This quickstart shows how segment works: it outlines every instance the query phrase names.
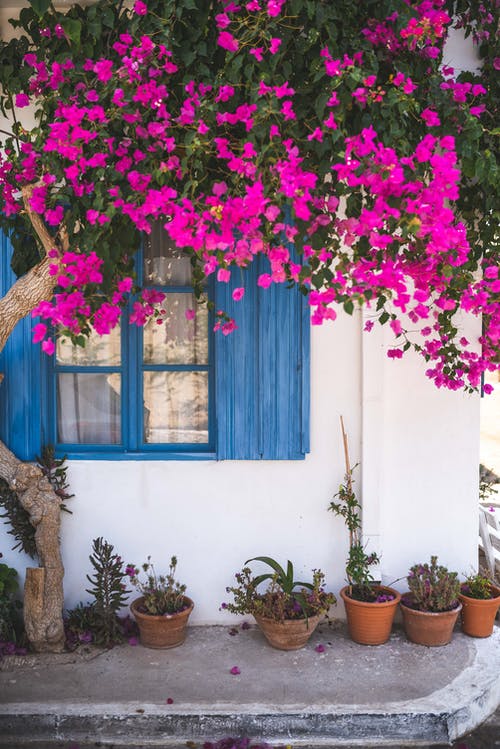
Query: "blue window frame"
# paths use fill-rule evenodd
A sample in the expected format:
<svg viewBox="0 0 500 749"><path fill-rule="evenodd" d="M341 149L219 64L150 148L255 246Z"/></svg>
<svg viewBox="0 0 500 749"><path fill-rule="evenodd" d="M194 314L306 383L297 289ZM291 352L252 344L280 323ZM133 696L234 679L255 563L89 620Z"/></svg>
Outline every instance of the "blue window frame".
<svg viewBox="0 0 500 749"><path fill-rule="evenodd" d="M0 436L22 460L34 458L44 443L56 444L58 452L74 459L247 459L301 460L309 450L309 314L307 302L297 290L275 285L265 291L256 285L258 275L267 270L264 258L259 258L242 274L236 269L229 284L216 284L213 292L216 306L234 317L239 329L229 336L207 333L205 344L191 336L187 350L182 334L185 308L192 306L191 289L175 249L166 263L145 243L139 281L166 291L166 313L172 300L182 312L176 316L178 346L171 346L157 330L168 330L168 325L141 329L123 320L121 340L82 350L76 359L59 343L59 357L45 357L31 341L32 320L28 318L20 322L0 356L0 371L7 375L0 389ZM157 416L165 406L169 384L190 377L183 415L188 424L177 424L173 430ZM81 380L91 392L96 383L106 382L105 395L90 419L83 413L77 396ZM10 244L3 236L0 260L0 293L4 293L14 280L9 264ZM58 427L58 408L63 410L64 390L71 405L71 418L67 418L65 430ZM193 406L195 382L205 406L201 417ZM245 299L238 303L231 298L234 287L245 285ZM146 418L143 405L150 396L150 414ZM208 332L213 329L213 321L205 317ZM178 360L180 348L185 360Z"/></svg>

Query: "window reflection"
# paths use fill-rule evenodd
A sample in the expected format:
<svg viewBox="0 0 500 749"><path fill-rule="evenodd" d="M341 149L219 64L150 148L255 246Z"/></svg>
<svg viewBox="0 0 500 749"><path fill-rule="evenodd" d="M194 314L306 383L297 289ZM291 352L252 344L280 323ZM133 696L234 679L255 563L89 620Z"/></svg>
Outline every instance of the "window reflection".
<svg viewBox="0 0 500 749"><path fill-rule="evenodd" d="M208 372L144 372L144 434L146 443L192 443L199 444L208 442Z"/></svg>
<svg viewBox="0 0 500 749"><path fill-rule="evenodd" d="M108 335L100 336L93 330L89 336L84 347L74 345L69 339L57 339L56 354L57 363L62 365L83 366L97 365L106 366L119 366L121 362L121 342L120 327L118 326Z"/></svg>
<svg viewBox="0 0 500 749"><path fill-rule="evenodd" d="M197 305L193 294L187 293L168 293L161 306L165 313L163 325L158 325L155 320L150 320L144 328L143 341L144 363L149 364L208 364L208 311L205 305ZM196 309L195 319L187 320L185 312L189 309Z"/></svg>
<svg viewBox="0 0 500 749"><path fill-rule="evenodd" d="M158 220L153 226L151 233L144 241L144 257L143 262L144 282L149 285L191 286L192 282L192 271L189 257L181 249L176 247L163 227L164 222Z"/></svg>
<svg viewBox="0 0 500 749"><path fill-rule="evenodd" d="M57 382L58 442L75 444L116 444L121 442L120 396L121 390L121 379L119 373L59 373Z"/></svg>

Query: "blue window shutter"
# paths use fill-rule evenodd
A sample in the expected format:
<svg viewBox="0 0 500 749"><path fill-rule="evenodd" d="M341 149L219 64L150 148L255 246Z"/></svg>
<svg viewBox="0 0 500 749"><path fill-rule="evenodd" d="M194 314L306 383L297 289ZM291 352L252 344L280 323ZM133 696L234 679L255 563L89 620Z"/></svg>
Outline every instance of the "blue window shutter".
<svg viewBox="0 0 500 749"><path fill-rule="evenodd" d="M218 283L216 289L216 306L235 318L238 329L225 338L219 331L216 339L217 458L222 459L302 459L309 450L309 353L310 343L309 310L307 301L296 287L289 289L281 284L272 284L268 290L257 287L257 278L264 269L264 258L258 258L242 274L233 267L230 284ZM239 302L233 302L232 291L239 286L245 286L245 297Z"/></svg>
<svg viewBox="0 0 500 749"><path fill-rule="evenodd" d="M41 437L40 382L41 377L40 364L40 346L32 344L32 318L28 316L18 323L0 355L0 370L5 376L0 388L0 439L22 460L32 460L40 453ZM10 267L10 261L12 253L12 246L7 236L0 232L0 296L4 295L14 282L16 278Z"/></svg>

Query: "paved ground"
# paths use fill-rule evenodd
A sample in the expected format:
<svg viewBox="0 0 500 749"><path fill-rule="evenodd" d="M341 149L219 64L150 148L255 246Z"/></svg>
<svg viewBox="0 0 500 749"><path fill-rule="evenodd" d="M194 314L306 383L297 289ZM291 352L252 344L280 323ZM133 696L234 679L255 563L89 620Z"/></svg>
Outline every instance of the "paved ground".
<svg viewBox="0 0 500 749"><path fill-rule="evenodd" d="M3 666L0 675L0 747L42 749L101 746L132 749L154 746L175 749L190 741L198 744L227 736L248 736L297 747L369 747L444 746L487 717L500 702L500 628L487 640L475 640L456 632L450 646L432 649L410 644L398 629L387 645L366 648L350 641L343 627L329 628L325 624L305 649L290 653L270 649L256 627L231 636L227 627L192 627L183 647L163 652L127 646L98 654L90 652L86 658L69 656L62 658L29 656ZM494 749L494 725L469 742L470 749ZM232 666L239 666L240 675L230 674ZM322 643L324 652L315 649Z"/></svg>

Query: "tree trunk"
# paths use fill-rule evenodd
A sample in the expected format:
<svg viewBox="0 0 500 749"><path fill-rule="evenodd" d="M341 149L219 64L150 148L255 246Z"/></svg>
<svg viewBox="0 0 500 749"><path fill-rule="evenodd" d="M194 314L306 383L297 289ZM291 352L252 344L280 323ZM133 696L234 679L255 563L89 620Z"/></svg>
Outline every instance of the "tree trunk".
<svg viewBox="0 0 500 749"><path fill-rule="evenodd" d="M60 552L60 500L53 490L50 483L37 466L21 461L0 441L0 475L17 494L21 505L29 514L31 523L35 529L35 540L40 567L27 570L24 605L24 623L29 642L36 652L59 652L63 650L65 641L62 615L64 602L63 587L64 570ZM27 185L22 188L25 210L46 255L37 265L16 281L0 301L0 353L16 324L27 315L42 301L52 299L57 277L49 273L50 263L56 262L47 256L52 247L63 251L68 248L68 238L63 226L55 238L49 234L41 217L32 211L29 203L34 185ZM0 373L0 383L4 377Z"/></svg>
<svg viewBox="0 0 500 749"><path fill-rule="evenodd" d="M38 574L28 571L24 609L24 620L26 632L31 645L36 652L61 652L64 648L64 632L62 614L64 601L63 594L63 579L64 571L60 551L60 500L53 490L48 480L38 467L18 460L13 453L0 442L0 475L18 495L21 504L30 516L30 521L35 528L35 539L40 566L44 571Z"/></svg>

